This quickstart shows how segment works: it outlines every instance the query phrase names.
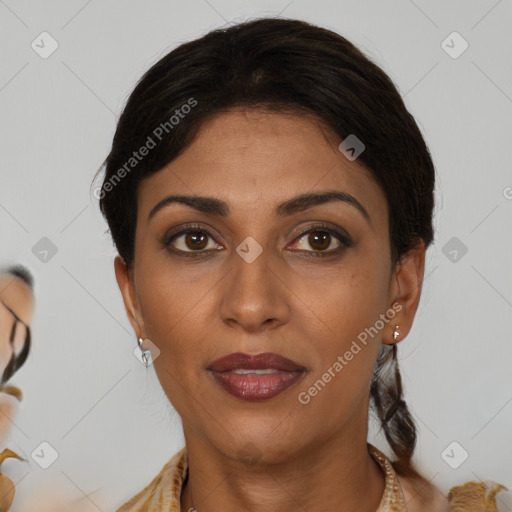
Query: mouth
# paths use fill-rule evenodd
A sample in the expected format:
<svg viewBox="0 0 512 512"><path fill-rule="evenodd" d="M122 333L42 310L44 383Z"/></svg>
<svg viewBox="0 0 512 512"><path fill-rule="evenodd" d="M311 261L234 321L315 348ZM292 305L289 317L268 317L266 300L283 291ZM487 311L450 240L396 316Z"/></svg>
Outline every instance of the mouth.
<svg viewBox="0 0 512 512"><path fill-rule="evenodd" d="M289 359L274 353L267 352L254 355L239 353L233 353L213 361L207 369L224 390L236 397L248 401L258 401L267 400L280 394L291 387L299 381L307 370Z"/></svg>

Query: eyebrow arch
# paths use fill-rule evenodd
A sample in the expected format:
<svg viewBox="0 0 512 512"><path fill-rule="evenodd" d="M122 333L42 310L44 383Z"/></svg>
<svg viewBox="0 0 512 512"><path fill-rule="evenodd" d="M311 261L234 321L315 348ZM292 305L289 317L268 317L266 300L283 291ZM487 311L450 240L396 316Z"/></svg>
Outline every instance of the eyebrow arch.
<svg viewBox="0 0 512 512"><path fill-rule="evenodd" d="M275 213L276 217L281 218L303 211L314 206L334 201L342 201L354 207L370 222L370 217L367 211L359 201L349 193L337 191L324 191L326 192L308 193L302 194L287 200L277 206ZM212 197L195 196L185 195L169 195L160 201L153 207L148 216L148 221L161 209L171 204L176 203L184 204L201 212L227 218L230 212L230 207L225 201Z"/></svg>

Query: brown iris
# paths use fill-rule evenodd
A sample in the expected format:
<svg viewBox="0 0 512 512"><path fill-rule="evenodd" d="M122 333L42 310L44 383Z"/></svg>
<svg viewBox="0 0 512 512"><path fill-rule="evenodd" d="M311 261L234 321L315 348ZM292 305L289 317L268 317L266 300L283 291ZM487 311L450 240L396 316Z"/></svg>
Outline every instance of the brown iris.
<svg viewBox="0 0 512 512"><path fill-rule="evenodd" d="M330 234L324 231L316 231L309 234L308 239L308 243L316 250L322 250L328 248L330 243Z"/></svg>
<svg viewBox="0 0 512 512"><path fill-rule="evenodd" d="M198 250L203 249L207 245L208 237L205 233L198 231L192 231L187 233L185 239L185 243L188 248Z"/></svg>

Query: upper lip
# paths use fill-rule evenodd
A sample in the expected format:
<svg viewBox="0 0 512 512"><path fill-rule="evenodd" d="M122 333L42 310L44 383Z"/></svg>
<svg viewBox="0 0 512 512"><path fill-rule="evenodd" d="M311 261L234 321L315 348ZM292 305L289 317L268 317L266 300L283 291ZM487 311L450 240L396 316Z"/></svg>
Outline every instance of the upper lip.
<svg viewBox="0 0 512 512"><path fill-rule="evenodd" d="M217 372L224 372L236 369L273 369L283 371L302 371L306 369L295 362L276 353L266 352L254 355L237 352L226 355L215 360L208 366L209 370Z"/></svg>

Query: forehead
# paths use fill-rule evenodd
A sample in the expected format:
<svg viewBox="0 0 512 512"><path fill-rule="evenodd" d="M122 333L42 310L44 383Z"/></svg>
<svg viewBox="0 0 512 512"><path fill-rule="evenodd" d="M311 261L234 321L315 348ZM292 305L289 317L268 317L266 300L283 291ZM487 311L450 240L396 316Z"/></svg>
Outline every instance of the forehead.
<svg viewBox="0 0 512 512"><path fill-rule="evenodd" d="M0 299L16 313L21 320L28 324L30 323L34 307L34 298L33 293L29 286L20 279L10 274L0 274ZM4 310L2 305L0 305Z"/></svg>
<svg viewBox="0 0 512 512"><path fill-rule="evenodd" d="M341 140L316 117L298 114L246 109L233 109L217 115L203 123L195 139L182 154L157 173L143 180L139 186L139 209L141 218L147 215L154 204L170 193L217 196L238 208L261 211L263 207L271 208L271 204L288 197L318 190L337 189L356 196L372 216L385 215L387 207L385 196L370 172L356 160L350 161L339 151L338 146Z"/></svg>

